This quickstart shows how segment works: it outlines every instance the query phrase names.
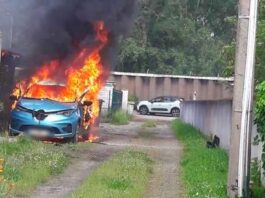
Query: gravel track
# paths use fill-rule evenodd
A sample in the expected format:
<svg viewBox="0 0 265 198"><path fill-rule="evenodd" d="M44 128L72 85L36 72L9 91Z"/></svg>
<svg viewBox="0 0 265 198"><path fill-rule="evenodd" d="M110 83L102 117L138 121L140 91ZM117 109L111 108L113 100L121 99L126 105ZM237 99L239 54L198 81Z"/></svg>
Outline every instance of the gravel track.
<svg viewBox="0 0 265 198"><path fill-rule="evenodd" d="M104 123L100 125L101 136L101 140L100 144L94 144L91 146L83 149L82 152L76 153L72 157L72 162L68 168L60 175L53 177L46 183L39 187L32 193L31 198L60 198L69 197L74 190L90 175L93 170L106 160L110 159L114 154L124 149L133 148L146 152L155 162L153 172L148 185L148 190L145 197L156 198L172 198L181 197L181 186L179 174L179 169L180 159L182 151L182 147L176 139L170 129L168 122L161 122L154 128L142 128L142 122L136 121L138 122L132 122L128 125L124 126L116 126Z"/></svg>

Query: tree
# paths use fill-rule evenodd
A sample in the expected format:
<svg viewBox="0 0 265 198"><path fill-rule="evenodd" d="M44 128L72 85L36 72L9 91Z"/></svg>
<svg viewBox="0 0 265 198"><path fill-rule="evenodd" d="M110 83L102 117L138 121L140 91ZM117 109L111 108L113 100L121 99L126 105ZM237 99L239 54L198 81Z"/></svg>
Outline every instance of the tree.
<svg viewBox="0 0 265 198"><path fill-rule="evenodd" d="M122 40L119 56L119 61L116 69L120 71L133 72L146 72L170 74L195 75L221 75L226 65L222 55L223 47L232 41L234 34L234 24L229 23L225 18L236 13L236 4L234 0L218 1L217 2L198 0L194 5L194 0L139 0L139 13L136 19L132 34L126 39Z"/></svg>

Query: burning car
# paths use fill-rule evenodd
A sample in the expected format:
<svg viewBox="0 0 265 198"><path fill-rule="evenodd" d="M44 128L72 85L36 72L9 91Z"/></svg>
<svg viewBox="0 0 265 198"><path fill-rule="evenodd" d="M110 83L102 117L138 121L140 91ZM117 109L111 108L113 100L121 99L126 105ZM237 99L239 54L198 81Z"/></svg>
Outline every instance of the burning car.
<svg viewBox="0 0 265 198"><path fill-rule="evenodd" d="M93 141L98 138L96 126L90 131L91 127L97 125L100 112L100 102L98 96L110 71L103 66L102 51L108 44L108 30L106 29L104 21L98 21L93 24L94 30L94 45L90 46L79 46L71 55L64 57L59 57L47 60L33 70L29 67L25 71L22 79L18 78L12 93L11 99L14 101L12 106L10 126L10 135L14 134L27 133L42 138L66 138L75 142L80 136L78 132L85 134L81 136L83 141ZM54 86L49 82L54 82ZM28 69L31 72L27 73Z"/></svg>
<svg viewBox="0 0 265 198"><path fill-rule="evenodd" d="M89 130L89 122L91 118L90 110L92 103L91 101L87 101L81 102L83 98L89 90L87 88L81 96L74 101L62 102L46 98L40 98L24 97L25 93L20 97L15 96L11 96L10 99L15 102L14 108L11 112L10 127L10 135L18 135L24 133L37 138L44 139L67 139L74 143L77 142L79 133L85 131L88 136ZM37 85L38 87L45 86L46 88L51 87L54 89L64 89L64 86L52 85ZM35 86L30 88L33 89L37 87Z"/></svg>

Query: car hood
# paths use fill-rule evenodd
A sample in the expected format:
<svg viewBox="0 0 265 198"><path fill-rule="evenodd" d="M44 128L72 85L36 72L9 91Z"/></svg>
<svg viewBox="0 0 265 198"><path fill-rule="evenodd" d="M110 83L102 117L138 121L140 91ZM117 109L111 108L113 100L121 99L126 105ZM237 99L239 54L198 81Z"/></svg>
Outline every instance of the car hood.
<svg viewBox="0 0 265 198"><path fill-rule="evenodd" d="M72 109L77 109L77 104L75 103L67 103L59 102L47 99L35 99L23 98L18 101L18 105L19 105L27 109L34 110L43 110L46 112L62 111Z"/></svg>

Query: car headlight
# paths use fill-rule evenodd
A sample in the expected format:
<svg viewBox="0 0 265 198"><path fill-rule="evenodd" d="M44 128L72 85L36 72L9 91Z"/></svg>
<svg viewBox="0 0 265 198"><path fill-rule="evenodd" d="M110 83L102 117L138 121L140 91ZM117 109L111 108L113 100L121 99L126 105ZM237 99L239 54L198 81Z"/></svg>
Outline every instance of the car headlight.
<svg viewBox="0 0 265 198"><path fill-rule="evenodd" d="M55 114L60 115L66 116L70 116L77 110L65 110L63 111L58 112Z"/></svg>

